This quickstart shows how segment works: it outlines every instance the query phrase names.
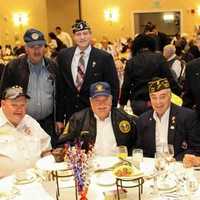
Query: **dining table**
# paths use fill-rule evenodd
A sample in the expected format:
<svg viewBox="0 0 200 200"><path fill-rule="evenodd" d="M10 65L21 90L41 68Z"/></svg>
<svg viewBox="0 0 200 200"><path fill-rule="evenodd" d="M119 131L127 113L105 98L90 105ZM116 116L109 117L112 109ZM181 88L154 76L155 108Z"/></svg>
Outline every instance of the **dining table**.
<svg viewBox="0 0 200 200"><path fill-rule="evenodd" d="M10 199L17 200L70 200L76 200L75 189L75 182L73 176L69 176L58 178L58 186L55 177L50 179L48 175L52 175L52 172L62 172L67 167L66 163L56 163L52 156L48 156L38 160L34 169L28 169L32 174L36 174L28 181L23 183L17 183L15 174L0 180L0 200L6 200ZM184 167L182 162L174 162L168 163L167 169L161 177L162 181L158 180L158 174L155 168L155 158L142 158L140 165L140 176L144 181L142 188L141 200L179 200L200 199L200 193L199 185L200 177L200 168L192 168L188 169ZM94 168L90 178L90 183L87 195L88 200L111 200L117 199L116 192L117 192L116 181L116 177L113 172L113 166L120 162L119 158L114 156L110 157L97 157L93 159ZM135 200L139 199L137 187L128 187L136 184L133 176L129 182L124 182L124 186L123 190L124 194L120 199ZM187 174L192 174L195 179L198 183L198 187L193 191L189 193L186 186L187 179L186 181ZM11 179L13 184L7 195L3 190L8 188L5 184L7 178L8 179L6 184L10 184L8 180ZM57 187L59 187L60 194L57 196ZM129 157L128 160L131 164L133 158Z"/></svg>

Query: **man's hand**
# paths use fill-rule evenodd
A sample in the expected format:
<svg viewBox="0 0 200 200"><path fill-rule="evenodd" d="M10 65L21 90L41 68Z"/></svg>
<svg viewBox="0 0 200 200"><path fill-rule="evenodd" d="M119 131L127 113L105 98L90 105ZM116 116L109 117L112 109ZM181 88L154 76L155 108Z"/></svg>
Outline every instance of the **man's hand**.
<svg viewBox="0 0 200 200"><path fill-rule="evenodd" d="M62 122L56 122L55 125L56 134L59 135L57 136L61 135L62 131L63 133L64 127L64 123Z"/></svg>

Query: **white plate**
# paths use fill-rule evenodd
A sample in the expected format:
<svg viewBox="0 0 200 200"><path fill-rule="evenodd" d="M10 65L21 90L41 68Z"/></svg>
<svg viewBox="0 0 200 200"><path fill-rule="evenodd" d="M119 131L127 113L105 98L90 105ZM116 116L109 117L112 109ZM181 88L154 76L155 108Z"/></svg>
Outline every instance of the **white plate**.
<svg viewBox="0 0 200 200"><path fill-rule="evenodd" d="M110 168L121 162L117 157L96 157L93 162L93 163L95 170L102 170Z"/></svg>
<svg viewBox="0 0 200 200"><path fill-rule="evenodd" d="M53 171L64 170L69 169L68 164L69 163L65 162L56 163L54 158L53 155L48 155L50 156L46 156L40 159L36 162L36 167L39 169L46 171Z"/></svg>
<svg viewBox="0 0 200 200"><path fill-rule="evenodd" d="M16 181L15 184L19 185L31 183L31 182L35 181L37 176L31 171L27 170L23 172L20 172L16 173L15 177Z"/></svg>
<svg viewBox="0 0 200 200"><path fill-rule="evenodd" d="M176 189L176 182L174 181L158 181L158 189L161 191L170 191Z"/></svg>
<svg viewBox="0 0 200 200"><path fill-rule="evenodd" d="M116 179L112 172L113 171L105 171L107 172L102 172L97 174L95 178L96 185L97 184L103 186L111 186L115 184L116 183Z"/></svg>

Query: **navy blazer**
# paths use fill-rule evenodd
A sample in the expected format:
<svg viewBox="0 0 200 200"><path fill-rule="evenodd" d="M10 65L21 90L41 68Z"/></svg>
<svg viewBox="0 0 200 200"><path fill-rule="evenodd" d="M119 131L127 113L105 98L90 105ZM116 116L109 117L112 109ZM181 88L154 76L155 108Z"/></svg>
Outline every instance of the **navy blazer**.
<svg viewBox="0 0 200 200"><path fill-rule="evenodd" d="M199 123L196 116L195 112L190 109L178 106L171 104L169 119L168 136L168 144L173 144L174 148L175 158L179 160L182 159L183 155L188 152L194 152L191 150L199 150L200 144L200 140ZM153 110L149 110L151 111L146 112L139 117L136 123L137 135L137 147L142 148L145 156L150 157L154 157L156 150L155 131L155 127L156 123L153 117Z"/></svg>
<svg viewBox="0 0 200 200"><path fill-rule="evenodd" d="M75 47L64 49L58 54L57 61L60 70L62 85L62 90L59 95L59 100L58 104L60 105L60 111L62 111L60 114L61 118L59 119L62 121L65 114L65 119L68 120L74 112L77 112L89 106L90 106L89 97L89 89L91 84L100 81L105 81L109 83L111 87L111 91L113 98L113 105L116 106L118 101L119 93L119 82L117 73L114 61L111 55L106 52L93 47L92 47L89 58L88 62L85 76L83 84L79 93L77 90L72 76L71 67L72 60L75 52Z"/></svg>

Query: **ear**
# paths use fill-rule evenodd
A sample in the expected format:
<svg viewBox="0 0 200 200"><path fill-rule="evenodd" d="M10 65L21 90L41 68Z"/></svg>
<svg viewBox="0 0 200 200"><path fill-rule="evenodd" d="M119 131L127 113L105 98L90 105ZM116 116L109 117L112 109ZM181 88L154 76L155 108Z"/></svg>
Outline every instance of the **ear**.
<svg viewBox="0 0 200 200"><path fill-rule="evenodd" d="M5 104L5 100L1 100L1 106L4 106Z"/></svg>

